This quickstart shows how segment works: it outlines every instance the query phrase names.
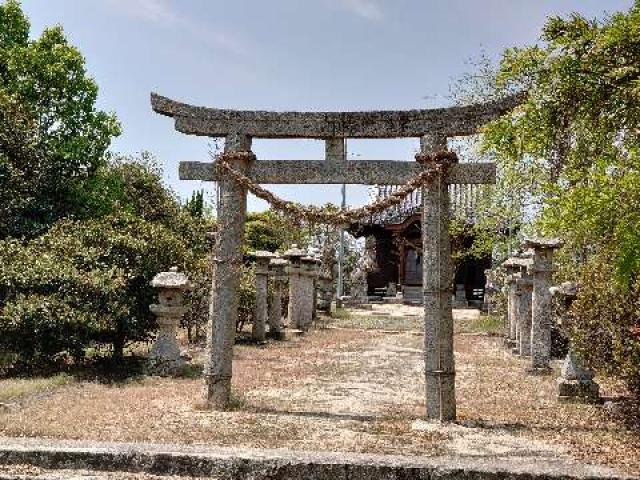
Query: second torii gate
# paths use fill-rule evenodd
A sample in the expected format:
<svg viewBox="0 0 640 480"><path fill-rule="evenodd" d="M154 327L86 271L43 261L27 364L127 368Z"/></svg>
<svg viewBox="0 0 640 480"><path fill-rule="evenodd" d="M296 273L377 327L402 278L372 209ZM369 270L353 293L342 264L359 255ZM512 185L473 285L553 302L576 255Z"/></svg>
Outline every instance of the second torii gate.
<svg viewBox="0 0 640 480"><path fill-rule="evenodd" d="M229 155L228 164L258 184L403 184L426 167L413 161L379 160L346 161L345 156L345 138L420 138L422 155L447 150L447 138L477 134L481 126L512 109L520 100L516 97L481 105L424 110L355 112L277 112L228 110L191 106L152 93L151 102L154 112L174 118L176 130L188 134L225 139L224 153L251 153L252 138L318 138L326 142L325 161L252 160L252 155ZM448 421L456 419L453 325L451 301L452 268L449 232L449 184L483 184L495 182L495 165L490 163L453 164L423 187L423 248L424 344L427 418ZM208 354L205 395L207 407L226 410L230 400L233 346L238 308L239 268L242 262L241 250L246 212L247 189L228 176L221 175L213 162L180 162L180 178L186 180L219 181L218 217L220 234L209 317Z"/></svg>

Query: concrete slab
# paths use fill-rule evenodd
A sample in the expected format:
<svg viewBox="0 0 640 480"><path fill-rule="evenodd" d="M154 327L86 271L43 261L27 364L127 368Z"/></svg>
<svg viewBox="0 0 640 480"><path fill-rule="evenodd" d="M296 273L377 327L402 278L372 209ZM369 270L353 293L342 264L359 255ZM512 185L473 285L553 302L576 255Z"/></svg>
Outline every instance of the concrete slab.
<svg viewBox="0 0 640 480"><path fill-rule="evenodd" d="M133 472L161 475L208 477L224 479L306 479L365 479L370 480L405 479L452 479L496 480L500 478L519 479L632 479L607 468L581 465L565 459L524 459L510 456L479 459L473 455L446 456L429 458L376 455L212 447L160 444L59 441L0 437L0 464L28 464L51 469ZM0 479L16 478L0 473Z"/></svg>

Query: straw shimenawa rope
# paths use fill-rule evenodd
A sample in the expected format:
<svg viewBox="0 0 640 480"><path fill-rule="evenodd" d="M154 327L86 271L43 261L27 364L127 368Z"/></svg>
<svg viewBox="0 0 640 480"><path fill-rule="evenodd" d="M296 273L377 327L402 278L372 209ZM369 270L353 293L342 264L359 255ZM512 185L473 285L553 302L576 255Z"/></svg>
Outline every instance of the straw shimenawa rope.
<svg viewBox="0 0 640 480"><path fill-rule="evenodd" d="M431 154L416 154L416 161L425 166L424 170L410 179L401 187L386 198L382 198L370 204L357 208L344 208L336 209L328 207L305 206L298 203L282 199L255 182L248 177L231 166L229 160L241 159L246 160L255 160L255 155L251 152L237 152L223 153L216 156L216 167L227 173L232 179L257 197L269 203L274 209L282 212L298 220L304 220L316 224L320 223L340 226L358 221L402 203L405 198L417 189L444 174L449 166L453 163L457 163L457 155L453 152L444 151Z"/></svg>

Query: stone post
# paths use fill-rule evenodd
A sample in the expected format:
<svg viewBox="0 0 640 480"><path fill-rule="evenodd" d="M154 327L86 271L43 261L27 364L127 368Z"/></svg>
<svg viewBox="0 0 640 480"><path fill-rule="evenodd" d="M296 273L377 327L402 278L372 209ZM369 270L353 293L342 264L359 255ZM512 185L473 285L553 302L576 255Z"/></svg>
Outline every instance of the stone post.
<svg viewBox="0 0 640 480"><path fill-rule="evenodd" d="M297 245L293 245L292 248L284 253L283 257L289 260L289 265L286 270L289 278L289 293L288 316L288 321L289 327L293 328L300 329L304 323L304 317L305 285L301 274L302 270L301 259L307 254L302 250L297 248Z"/></svg>
<svg viewBox="0 0 640 480"><path fill-rule="evenodd" d="M482 312L487 314L491 314L492 312L491 298L491 294L494 293L493 289L492 276L492 269L485 269L484 271L485 279L485 283L483 299Z"/></svg>
<svg viewBox="0 0 640 480"><path fill-rule="evenodd" d="M283 283L286 278L285 273L285 267L288 262L280 258L275 258L270 261L269 268L269 272L272 279L272 291L271 302L269 308L269 336L276 340L284 340L285 336L282 327L282 303Z"/></svg>
<svg viewBox="0 0 640 480"><path fill-rule="evenodd" d="M226 175L218 183L218 188L220 200L218 206L219 237L214 253L214 260L212 291L209 313L209 323L207 337L207 356L204 370L205 384L204 407L222 410L228 409L231 389L233 346L235 339L235 331L238 314L238 290L242 260L242 245L246 212L247 190ZM226 137L224 153L251 152L251 137L233 132ZM236 170L246 172L253 160L248 156L231 157L226 161Z"/></svg>
<svg viewBox="0 0 640 480"><path fill-rule="evenodd" d="M524 241L524 247L533 249L533 262L530 269L533 278L532 309L531 351L532 361L529 372L536 374L550 373L551 333L551 297L550 290L553 268L553 252L563 244L558 239L529 239Z"/></svg>
<svg viewBox="0 0 640 480"><path fill-rule="evenodd" d="M580 357L570 345L569 351L563 363L560 376L557 380L557 387L558 401L572 401L590 403L596 403L600 401L599 392L599 385L594 380L594 373L585 367ZM558 304L558 309L562 323L566 325L568 318L569 310L578 293L578 288L576 284L572 282L565 282L559 286L550 288L551 295Z"/></svg>
<svg viewBox="0 0 640 480"><path fill-rule="evenodd" d="M302 302L303 313L302 317L302 321L299 327L302 330L308 330L312 325L314 318L314 308L315 304L314 300L315 294L315 281L317 274L316 270L317 262L315 258L308 256L306 256L301 259L301 274L300 279L303 285L304 298Z"/></svg>
<svg viewBox="0 0 640 480"><path fill-rule="evenodd" d="M508 328L506 345L511 348L515 347L517 336L517 309L516 311L517 295L516 274L520 268L514 263L514 258L509 258L503 263L506 273L507 303L507 322Z"/></svg>
<svg viewBox="0 0 640 480"><path fill-rule="evenodd" d="M519 282L521 278L520 272L512 274L510 284L513 290L512 320L514 328L514 335L511 341L511 350L514 355L520 355L520 349L521 325L522 320L520 316L522 312L521 307L521 303L522 293Z"/></svg>
<svg viewBox="0 0 640 480"><path fill-rule="evenodd" d="M521 356L531 356L531 336L532 314L532 297L533 283L530 275L523 269L520 278L516 280L516 284L519 291L518 310L518 329L519 335L518 339L519 343L518 350Z"/></svg>
<svg viewBox="0 0 640 480"><path fill-rule="evenodd" d="M313 266L312 289L312 318L314 322L317 321L318 315L318 279L319 275L318 268L318 262L316 261Z"/></svg>
<svg viewBox="0 0 640 480"><path fill-rule="evenodd" d="M423 287L425 336L424 341L426 400L426 413L428 419L438 419L442 421L453 421L456 417L455 382L455 367L453 346L452 285L453 273L449 232L449 196L447 183L441 174L423 187L422 195L423 203L422 224L423 246ZM448 149L446 137L435 135L426 135L421 138L421 154L429 154Z"/></svg>
<svg viewBox="0 0 640 480"><path fill-rule="evenodd" d="M190 288L190 283L185 275L177 272L177 267L173 267L167 272L160 273L153 278L150 285L159 289L158 296L159 304L150 305L150 311L156 316L159 327L159 332L151 349L148 360L148 368L151 373L161 375L172 375L178 373L186 365L180 354L180 349L177 339L177 331L186 309L183 305L183 292Z"/></svg>
<svg viewBox="0 0 640 480"><path fill-rule="evenodd" d="M263 343L266 339L266 326L268 318L268 286L269 264L270 260L276 255L266 251L257 251L252 256L256 258L255 277L256 297L254 321L252 327L252 339L258 343Z"/></svg>

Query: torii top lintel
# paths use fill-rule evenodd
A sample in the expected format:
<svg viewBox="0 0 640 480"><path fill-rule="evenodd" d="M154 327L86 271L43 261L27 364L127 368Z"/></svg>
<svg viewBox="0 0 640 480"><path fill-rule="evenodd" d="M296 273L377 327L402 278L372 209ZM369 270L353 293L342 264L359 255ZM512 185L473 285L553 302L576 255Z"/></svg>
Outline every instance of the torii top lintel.
<svg viewBox="0 0 640 480"><path fill-rule="evenodd" d="M214 137L225 137L231 133L238 133L258 138L383 138L420 137L426 134L435 134L446 137L472 135L478 132L481 126L497 118L512 109L523 100L517 95L484 104L420 110L349 112L292 112L246 111L200 107L183 103L152 93L151 104L154 112L174 118L176 130L186 134Z"/></svg>

